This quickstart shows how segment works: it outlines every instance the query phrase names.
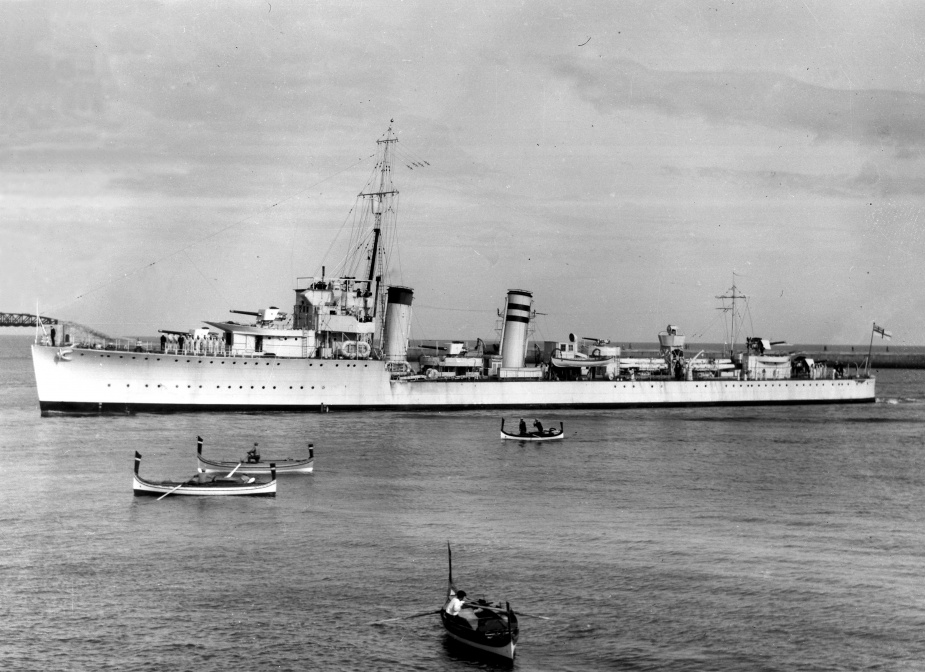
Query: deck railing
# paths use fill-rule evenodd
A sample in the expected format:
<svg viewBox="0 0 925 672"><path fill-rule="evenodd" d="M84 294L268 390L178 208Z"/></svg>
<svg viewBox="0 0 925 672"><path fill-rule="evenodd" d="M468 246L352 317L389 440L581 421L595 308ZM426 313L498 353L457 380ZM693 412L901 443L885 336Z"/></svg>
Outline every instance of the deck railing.
<svg viewBox="0 0 925 672"><path fill-rule="evenodd" d="M253 350L233 350L227 347L224 341L207 339L184 344L182 349L177 342L168 342L162 347L159 342L152 342L139 339L110 339L98 341L80 342L55 342L54 347L65 348L70 347L115 352L128 352L175 355L180 356L197 356L251 358L267 356L267 353L257 352ZM53 346L50 336L44 335L36 341L43 346Z"/></svg>

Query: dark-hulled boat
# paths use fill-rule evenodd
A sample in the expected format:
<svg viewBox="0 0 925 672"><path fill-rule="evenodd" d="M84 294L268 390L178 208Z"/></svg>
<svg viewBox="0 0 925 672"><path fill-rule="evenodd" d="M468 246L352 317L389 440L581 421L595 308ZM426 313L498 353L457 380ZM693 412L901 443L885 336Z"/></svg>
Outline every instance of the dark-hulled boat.
<svg viewBox="0 0 925 672"><path fill-rule="evenodd" d="M522 433L522 432L515 433L504 431L504 420L502 417L501 432L500 437L503 439L510 439L522 441L545 441L562 439L564 436L564 423L560 422L560 428L551 428L547 430Z"/></svg>
<svg viewBox="0 0 925 672"><path fill-rule="evenodd" d="M440 613L443 625L449 637L458 642L481 652L492 654L510 660L514 659L519 630L517 618L509 604L491 603L481 599L476 601L464 600L458 615L453 615L448 611L457 596L465 597L465 592L456 590L452 574L452 553L448 542L449 566L449 575L446 602Z"/></svg>
<svg viewBox="0 0 925 672"><path fill-rule="evenodd" d="M271 481L259 481L252 477L242 476L234 477L235 470L231 470L226 477L201 473L185 482L151 481L141 478L138 473L142 456L136 450L133 478L134 496L157 496L162 497L167 495L188 496L248 496L275 497L277 483L275 469L271 469Z"/></svg>
<svg viewBox="0 0 925 672"><path fill-rule="evenodd" d="M228 473L237 466L237 473L256 475L270 475L275 464L275 474L307 474L313 472L314 453L313 444L308 443L309 457L301 459L282 458L278 459L262 459L252 451L241 460L232 462L212 460L202 456L203 441L202 436L197 436L197 457L199 471L210 474ZM254 455L257 459L253 460Z"/></svg>

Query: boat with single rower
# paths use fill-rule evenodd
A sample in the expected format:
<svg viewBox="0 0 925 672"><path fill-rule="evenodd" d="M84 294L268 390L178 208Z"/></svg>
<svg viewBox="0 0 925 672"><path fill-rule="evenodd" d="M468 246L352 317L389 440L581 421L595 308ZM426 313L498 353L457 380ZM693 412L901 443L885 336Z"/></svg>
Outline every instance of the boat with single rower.
<svg viewBox="0 0 925 672"><path fill-rule="evenodd" d="M201 436L197 436L197 452L198 468L200 472L211 474L220 473L226 473L237 467L238 473L264 475L269 475L275 466L275 474L307 474L313 472L314 453L313 444L308 442L309 457L300 459L286 458L262 459L257 450L256 442L253 449L241 460L233 462L213 460L202 456L203 440Z"/></svg>
<svg viewBox="0 0 925 672"><path fill-rule="evenodd" d="M443 625L449 637L465 646L510 660L514 659L519 630L517 617L508 603L491 603L481 599L474 601L467 600L465 591L457 591L453 580L452 569L452 552L448 541L449 574L446 600L440 614Z"/></svg>

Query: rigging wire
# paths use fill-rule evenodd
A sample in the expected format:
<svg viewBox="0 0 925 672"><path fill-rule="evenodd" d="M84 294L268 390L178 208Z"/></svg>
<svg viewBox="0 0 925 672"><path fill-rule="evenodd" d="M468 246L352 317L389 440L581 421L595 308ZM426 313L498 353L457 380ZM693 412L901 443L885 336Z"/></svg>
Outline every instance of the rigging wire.
<svg viewBox="0 0 925 672"><path fill-rule="evenodd" d="M220 229L195 240L180 248L174 250L150 262L124 273L120 276L99 284L80 294L71 301L53 308L52 310L63 310L88 296L150 268L168 259L175 257L204 242L212 239L238 226L272 210L278 206L289 201L351 169L370 158L367 156L298 191L293 194L240 219Z"/></svg>

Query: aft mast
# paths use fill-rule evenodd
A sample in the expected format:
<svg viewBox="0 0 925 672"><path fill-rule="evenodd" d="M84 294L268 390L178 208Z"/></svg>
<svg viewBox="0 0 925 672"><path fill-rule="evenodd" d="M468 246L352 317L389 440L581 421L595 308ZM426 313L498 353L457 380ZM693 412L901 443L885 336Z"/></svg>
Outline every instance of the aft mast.
<svg viewBox="0 0 925 672"><path fill-rule="evenodd" d="M743 294L739 293L738 289L735 284L735 273L733 273L733 282L732 287L728 290L726 294L714 297L724 302L723 305L718 309L724 312L731 312L731 331L730 356L735 356L734 348L736 340L736 300L747 300L747 296ZM730 301L731 305L727 306L725 301Z"/></svg>

